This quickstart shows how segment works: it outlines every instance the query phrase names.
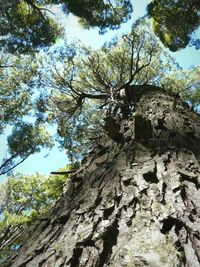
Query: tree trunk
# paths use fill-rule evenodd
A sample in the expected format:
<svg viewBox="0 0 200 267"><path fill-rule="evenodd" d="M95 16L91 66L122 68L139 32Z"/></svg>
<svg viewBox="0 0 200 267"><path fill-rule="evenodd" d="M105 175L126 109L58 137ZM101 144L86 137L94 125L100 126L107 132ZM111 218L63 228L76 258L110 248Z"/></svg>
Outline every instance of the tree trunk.
<svg viewBox="0 0 200 267"><path fill-rule="evenodd" d="M84 159L81 167L76 173L72 174L64 189L64 193L52 210L50 215L39 222L26 238L26 242L8 265L14 267L62 267L66 266L97 267L111 266L116 267L128 266L132 267L136 266L169 267L177 266L199 267L200 263L200 165L200 117L194 113L177 98L155 91L144 94L141 98L132 117L126 120L119 120L120 132L116 133L120 138L114 140L106 134L102 135L93 151Z"/></svg>

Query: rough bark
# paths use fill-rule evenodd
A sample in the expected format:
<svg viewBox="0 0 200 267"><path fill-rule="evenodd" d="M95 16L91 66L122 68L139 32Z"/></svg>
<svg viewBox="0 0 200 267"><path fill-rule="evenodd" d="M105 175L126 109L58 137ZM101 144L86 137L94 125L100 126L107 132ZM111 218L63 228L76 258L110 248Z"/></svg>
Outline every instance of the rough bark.
<svg viewBox="0 0 200 267"><path fill-rule="evenodd" d="M58 200L50 215L39 222L25 238L27 240L23 246L8 265L14 267L61 267L65 266L100 267L111 266L115 267L128 266L139 266L168 267L177 266L200 267L200 180L200 117L194 113L178 99L160 92L148 92L142 96L134 114L127 120L119 121L119 139L114 140L106 134L102 135L93 151L84 159L81 168L72 175L64 190L62 197Z"/></svg>

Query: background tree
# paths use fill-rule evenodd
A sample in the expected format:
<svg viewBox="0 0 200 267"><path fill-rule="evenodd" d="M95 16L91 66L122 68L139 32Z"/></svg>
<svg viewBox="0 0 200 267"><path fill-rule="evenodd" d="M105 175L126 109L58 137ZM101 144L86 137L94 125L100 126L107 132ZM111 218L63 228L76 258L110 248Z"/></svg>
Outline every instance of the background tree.
<svg viewBox="0 0 200 267"><path fill-rule="evenodd" d="M24 53L32 51L36 51L43 47L47 47L55 42L57 38L63 36L63 28L56 22L55 15L51 10L52 6L60 4L65 15L70 12L79 18L81 25L86 28L93 27L98 27L101 34L108 29L116 29L120 27L121 23L125 22L129 19L132 12L131 0L118 0L106 1L100 0L96 1L90 0L91 1L51 0L38 0L8 1L2 0L0 12L1 16L1 21L0 35L2 36L0 43L5 49L11 52L20 52ZM191 39L192 33L199 27L199 0L194 0L190 1L184 0L175 1L171 0L165 1L160 1L154 0L148 6L148 15L154 19L154 28L155 32L160 38L163 43L173 51L186 47L189 42L199 48L199 40L195 38Z"/></svg>
<svg viewBox="0 0 200 267"><path fill-rule="evenodd" d="M57 38L63 36L63 29L56 21L55 15L51 10L52 5L56 5L61 4L63 12L66 15L70 12L80 18L80 23L86 27L99 27L101 33L108 29L115 29L120 27L120 24L128 20L132 11L132 7L130 1L119 0L111 1L106 1L100 0L96 1L90 0L91 1L52 0L41 0L43 1L35 0L9 1L1 0L0 13L1 17L0 22L1 25L0 30L1 39L0 44L5 49L13 53L24 53L38 50L40 48L49 46L55 42Z"/></svg>
<svg viewBox="0 0 200 267"><path fill-rule="evenodd" d="M179 69L175 70L168 75L167 74L161 83L161 86L163 86L168 90L172 90L180 95L183 100L189 103L190 103L192 109L193 109L198 112L199 111L200 95L200 81L199 79L200 69L199 65L188 70L183 70Z"/></svg>
<svg viewBox="0 0 200 267"><path fill-rule="evenodd" d="M42 148L47 147L51 148L53 144L52 140L48 132L45 127L40 125L36 125L29 123L20 122L14 125L12 132L8 137L8 151L7 155L3 160L0 166L0 175L7 174L11 174L11 171L20 164L31 155L35 153L40 152Z"/></svg>
<svg viewBox="0 0 200 267"><path fill-rule="evenodd" d="M200 4L198 0L193 0L189 1L185 0L180 0L176 1L172 0L154 0L149 4L147 9L149 16L153 18L154 32L159 37L163 44L167 47L172 51L177 51L178 49L185 48L188 44L195 45L197 49L200 47L199 43L199 39L195 38L194 31L199 27L200 23Z"/></svg>
<svg viewBox="0 0 200 267"><path fill-rule="evenodd" d="M30 155L40 151L41 147L52 147L52 140L45 126L32 118L34 105L34 96L35 92L34 87L34 80L37 73L38 63L37 65L36 60L29 56L30 57L23 56L19 58L11 55L6 55L1 58L0 65L0 91L1 89L0 100L1 109L0 116L0 134L3 134L6 129L9 129L8 144L8 149L0 166L0 175L8 173L15 167L25 160Z"/></svg>
<svg viewBox="0 0 200 267"><path fill-rule="evenodd" d="M10 254L20 247L23 240L23 232L28 228L36 221L45 217L49 210L58 198L62 195L63 186L67 179L67 175L57 175L45 176L40 174L28 175L23 175L18 173L13 176L10 176L7 182L0 186L1 197L0 202L0 253L0 264L2 264ZM66 166L58 171L67 171L71 170L72 166Z"/></svg>

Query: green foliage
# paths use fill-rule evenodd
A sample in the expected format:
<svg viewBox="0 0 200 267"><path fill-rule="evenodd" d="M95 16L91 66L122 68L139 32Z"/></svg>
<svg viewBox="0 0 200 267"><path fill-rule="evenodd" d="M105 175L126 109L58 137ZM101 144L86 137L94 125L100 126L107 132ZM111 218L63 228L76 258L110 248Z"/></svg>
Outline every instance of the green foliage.
<svg viewBox="0 0 200 267"><path fill-rule="evenodd" d="M41 6L37 1L30 0L18 1L13 0L9 1L4 0L1 1L0 18L1 27L0 30L0 35L4 38L1 38L0 43L6 50L12 53L24 53L34 51L46 46L53 44L58 36L62 36L63 32L58 24L46 14L45 7Z"/></svg>
<svg viewBox="0 0 200 267"><path fill-rule="evenodd" d="M198 68L187 72L183 72L160 44L152 32L151 25L144 20L138 20L133 26L131 33L115 39L96 50L85 47L77 42L48 52L39 54L35 59L31 56L27 56L2 58L0 70L2 74L1 85L2 94L0 98L4 111L0 114L0 125L2 132L6 125L13 125L13 132L8 141L10 157L5 159L0 167L0 174L5 173L21 162L32 153L38 152L45 146L51 147L52 143L50 137L45 129L49 124L57 126L57 139L60 143L62 148L65 148L71 162L75 162L88 153L95 143L104 124L104 118L109 110L117 108L118 103L112 100L121 88L134 84L154 84L180 93L183 99L189 101L195 108L199 102L199 85L198 78L199 72ZM32 124L26 122L32 115Z"/></svg>
<svg viewBox="0 0 200 267"><path fill-rule="evenodd" d="M92 101L88 100L86 101L84 109L81 110L81 112L77 112L71 116L67 115L65 111L61 110L68 108L63 105L57 105L55 98L51 98L51 108L54 107L49 120L53 120L57 127L57 140L60 144L61 148L65 148L67 154L71 162L74 163L81 160L94 146L98 139L99 134L102 130L103 122L103 114L106 114L102 111L98 110L98 102L94 100Z"/></svg>
<svg viewBox="0 0 200 267"><path fill-rule="evenodd" d="M39 152L42 147L52 147L52 141L46 129L45 125L38 121L30 123L25 122L28 120L30 121L31 115L33 115L35 86L36 85L35 81L38 67L37 59L30 56L23 56L19 57L13 56L7 54L7 55L1 57L0 62L0 103L1 107L0 116L0 134L3 134L6 127L10 126L12 132L8 139L8 146L7 157L3 159L3 161L0 166L0 175L7 173L24 160L31 154Z"/></svg>
<svg viewBox="0 0 200 267"><path fill-rule="evenodd" d="M165 76L165 77L161 82L161 86L163 86L166 90L175 92L179 94L183 100L189 102L189 103L194 110L198 110L200 103L200 82L199 78L200 72L200 67L196 66L191 69L183 71L184 70L179 69L175 70L171 73Z"/></svg>
<svg viewBox="0 0 200 267"><path fill-rule="evenodd" d="M195 0L187 1L189 0L180 0L176 1L172 0L153 0L148 6L148 12L149 16L153 18L154 29L155 33L160 39L166 47L167 47L172 51L176 51L187 46L190 41L194 42L194 40L191 40L192 33L199 27L200 23L200 2Z"/></svg>
<svg viewBox="0 0 200 267"><path fill-rule="evenodd" d="M62 193L63 186L66 181L67 177L64 175L45 176L40 174L28 175L17 174L14 176L10 176L6 184L0 186L1 197L0 200L0 261L4 260L14 251L21 246L24 236L24 231L31 225L46 214ZM70 170L72 166L66 166L59 171Z"/></svg>
<svg viewBox="0 0 200 267"><path fill-rule="evenodd" d="M0 116L0 132L1 134L6 125L11 125L15 122L21 120L25 116L29 115L30 110L33 106L31 97L33 93L33 88L34 78L37 72L38 65L35 60L31 57L16 57L8 55L5 56L1 55L0 62L0 103L1 107Z"/></svg>
<svg viewBox="0 0 200 267"><path fill-rule="evenodd" d="M41 125L39 125L33 126L32 124L28 123L21 122L17 124L14 127L12 134L8 137L8 141L9 149L10 154L18 153L18 155L22 157L27 155L28 154L32 154L36 152L39 152L41 147L47 147L45 146L51 147L52 143L49 135L45 127Z"/></svg>
<svg viewBox="0 0 200 267"><path fill-rule="evenodd" d="M176 88L175 83L167 84L167 77L173 74L178 68L174 61L162 47L152 32L149 24L143 20L135 23L131 33L123 36L119 39L115 39L96 50L82 46L81 44L74 44L66 50L54 51L48 54L42 62L42 69L46 68L47 72L41 74L43 83L42 86L49 92L43 102L39 97L38 102L46 115L46 120L57 125L58 140L60 141L61 146L65 148L72 162L85 155L91 148L95 144L104 123L104 119L110 107L115 108L115 101L111 102L111 94L115 94L121 88L131 84L144 84L148 83L156 85L162 84L165 88L171 86L172 90ZM184 84L181 84L180 90L184 91ZM47 101L48 95L50 99Z"/></svg>
<svg viewBox="0 0 200 267"><path fill-rule="evenodd" d="M3 48L12 53L24 53L36 51L43 47L49 46L54 43L57 38L63 36L64 30L57 22L54 15L51 11L51 5L61 4L63 12L67 15L70 12L79 17L82 25L87 28L90 27L99 27L101 34L108 28L113 29L119 28L120 24L128 20L132 11L130 0L114 0L106 2L102 0L80 0L73 1L71 0L47 0L43 1L39 0L23 0L19 1L13 0L8 1L6 0L2 0L0 8L0 34L2 37L0 40L0 44Z"/></svg>
<svg viewBox="0 0 200 267"><path fill-rule="evenodd" d="M65 5L69 11L80 18L79 20L82 25L86 28L98 26L100 30L100 33L104 33L107 28L111 29L115 29L119 28L120 24L127 21L130 17L131 11L132 13L132 8L131 1L127 0L101 1L103 0L76 0L78 1L71 0L66 1L62 1L67 4Z"/></svg>

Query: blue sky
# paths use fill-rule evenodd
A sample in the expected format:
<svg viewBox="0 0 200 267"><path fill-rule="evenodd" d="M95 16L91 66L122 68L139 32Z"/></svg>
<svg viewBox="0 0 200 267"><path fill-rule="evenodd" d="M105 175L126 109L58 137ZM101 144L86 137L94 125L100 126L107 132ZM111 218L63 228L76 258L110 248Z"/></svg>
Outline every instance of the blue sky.
<svg viewBox="0 0 200 267"><path fill-rule="evenodd" d="M57 13L58 20L66 26L66 36L68 41L72 41L75 39L81 40L83 44L90 46L94 48L101 46L104 42L108 41L113 37L120 34L129 32L132 24L134 20L144 15L147 4L151 1L143 0L134 0L133 3L134 12L130 21L122 26L118 31L110 31L102 35L98 35L98 29L84 30L79 26L75 17L70 14L67 19L63 17L62 13L60 12L59 8L54 8L51 10ZM16 168L15 171L30 174L37 172L45 174L49 174L50 172L62 167L68 163L67 157L64 151L61 151L57 148L53 148L51 151L47 150L43 150L42 152L35 155L30 156L27 160ZM187 48L175 53L171 53L173 57L175 57L178 63L185 69L189 68L193 65L200 65L200 51L193 48L187 47ZM0 160L5 156L6 152L6 132L5 135L0 137L0 144L1 148L0 155ZM57 46L62 45L62 41L57 41Z"/></svg>

